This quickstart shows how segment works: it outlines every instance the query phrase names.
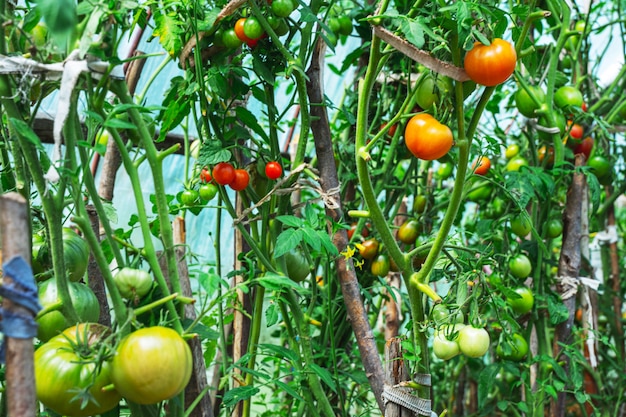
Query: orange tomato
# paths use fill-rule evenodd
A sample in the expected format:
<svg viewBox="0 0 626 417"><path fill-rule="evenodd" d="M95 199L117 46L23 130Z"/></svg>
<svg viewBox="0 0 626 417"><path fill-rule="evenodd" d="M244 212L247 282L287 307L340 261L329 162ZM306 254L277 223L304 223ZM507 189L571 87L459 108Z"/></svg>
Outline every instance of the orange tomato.
<svg viewBox="0 0 626 417"><path fill-rule="evenodd" d="M473 169L475 174L480 175L486 175L490 169L491 165L490 159L486 156L482 155L484 156L481 156L473 163L472 168Z"/></svg>
<svg viewBox="0 0 626 417"><path fill-rule="evenodd" d="M481 85L490 86L494 86L504 82L510 77L516 67L517 57L515 49L512 44L505 40L496 37L488 46L478 42L475 43L473 48L466 54L464 61L464 68L470 79Z"/></svg>
<svg viewBox="0 0 626 417"><path fill-rule="evenodd" d="M241 18L236 21L234 28L235 33L239 39L243 42L248 44L250 43L254 43L254 40L246 36L244 31L244 27L246 20L246 18Z"/></svg>
<svg viewBox="0 0 626 417"><path fill-rule="evenodd" d="M425 160L433 160L438 159L446 155L453 145L453 135L450 128L436 120L433 116L425 113L421 113L412 117L407 124L405 128L405 144L412 154L416 157Z"/></svg>

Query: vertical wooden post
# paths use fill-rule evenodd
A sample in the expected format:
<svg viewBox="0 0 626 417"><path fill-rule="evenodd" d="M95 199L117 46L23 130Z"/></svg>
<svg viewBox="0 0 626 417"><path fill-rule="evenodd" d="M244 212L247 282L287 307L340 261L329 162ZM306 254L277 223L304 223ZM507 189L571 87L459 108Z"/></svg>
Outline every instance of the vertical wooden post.
<svg viewBox="0 0 626 417"><path fill-rule="evenodd" d="M32 338L26 339L18 339L5 336L6 358L6 392L9 417L35 417L37 403L36 399L34 371L34 347ZM2 243L3 259L8 260L15 256L22 256L30 265L31 257L31 236L29 223L27 202L20 194L12 192L0 197L0 230L2 234ZM3 310L26 316L33 314L29 310L5 298L2 302ZM7 286L12 283L12 279L5 275L3 279L3 285Z"/></svg>
<svg viewBox="0 0 626 417"><path fill-rule="evenodd" d="M401 339L396 336L386 341L385 350L384 372L385 376L385 384L394 386L402 382L410 380L408 368L403 358ZM385 406L384 413L384 417L413 417L413 411L404 408L399 405L389 401Z"/></svg>

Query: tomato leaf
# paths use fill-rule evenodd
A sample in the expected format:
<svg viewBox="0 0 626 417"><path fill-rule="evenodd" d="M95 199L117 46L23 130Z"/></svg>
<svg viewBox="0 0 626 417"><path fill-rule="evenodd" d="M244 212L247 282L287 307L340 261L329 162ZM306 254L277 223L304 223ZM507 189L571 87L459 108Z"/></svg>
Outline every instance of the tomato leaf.
<svg viewBox="0 0 626 417"><path fill-rule="evenodd" d="M302 219L295 216L289 215L280 215L282 216L277 216L276 219L280 221L282 223L287 226L298 228L299 228L303 227L304 223Z"/></svg>
<svg viewBox="0 0 626 417"><path fill-rule="evenodd" d="M272 291L280 291L286 288L291 288L300 292L304 289L297 283L287 277L282 275L268 273L255 279L256 282L263 287Z"/></svg>
<svg viewBox="0 0 626 417"><path fill-rule="evenodd" d="M316 230L310 227L303 227L301 229L304 242L310 246L314 251L320 251L321 247L321 243L319 239L319 235ZM328 236L327 233L324 233L325 236Z"/></svg>
<svg viewBox="0 0 626 417"><path fill-rule="evenodd" d="M162 13L156 6L153 10L154 19L156 26L153 31L153 36L158 37L161 44L171 57L178 56L182 48L183 23L178 18L178 14L174 12L170 12L166 14Z"/></svg>
<svg viewBox="0 0 626 417"><path fill-rule="evenodd" d="M212 166L218 163L230 161L232 155L230 151L223 148L222 143L217 139L213 138L203 142L199 152L198 162L200 166Z"/></svg>
<svg viewBox="0 0 626 417"><path fill-rule="evenodd" d="M268 306L265 313L266 323L266 327L270 327L274 325L279 322L280 318L279 309L278 304L274 303L272 303L268 305Z"/></svg>
<svg viewBox="0 0 626 417"><path fill-rule="evenodd" d="M275 384L280 388L283 390L292 397L301 401L305 400L293 389L287 384L277 379L272 382Z"/></svg>
<svg viewBox="0 0 626 417"><path fill-rule="evenodd" d="M292 350L286 348L282 346L271 344L259 344L258 346L261 350L269 352L268 354L274 354L278 358L282 359L286 359L292 362L299 361L298 355Z"/></svg>
<svg viewBox="0 0 626 417"><path fill-rule="evenodd" d="M276 242L276 246L274 252L274 257L279 257L283 255L289 251L294 248L301 242L303 238L301 230L291 229L287 229L281 233L278 237Z"/></svg>
<svg viewBox="0 0 626 417"><path fill-rule="evenodd" d="M43 151L44 149L40 139L27 123L21 120L14 118L9 118L10 123L20 137L26 140L36 147L38 150Z"/></svg>
<svg viewBox="0 0 626 417"><path fill-rule="evenodd" d="M415 20L404 20L401 26L401 30L404 34L407 40L418 48L422 48L425 42L424 33L422 26L420 22Z"/></svg>
<svg viewBox="0 0 626 417"><path fill-rule="evenodd" d="M489 393L492 387L498 373L500 369L500 363L494 363L485 367L481 372L479 376L478 385L478 407L482 409L487 401Z"/></svg>
<svg viewBox="0 0 626 417"><path fill-rule="evenodd" d="M335 382L332 377L332 376L328 370L314 363L310 363L309 366L320 378L324 383L330 387L333 392L337 393L337 388Z"/></svg>
<svg viewBox="0 0 626 417"><path fill-rule="evenodd" d="M223 405L227 407L232 406L241 401L248 399L257 394L260 390L258 387L249 385L234 388L228 391L224 394L223 401Z"/></svg>
<svg viewBox="0 0 626 417"><path fill-rule="evenodd" d="M270 140L265 131L258 123L258 117L252 114L249 110L244 107L236 107L236 113L237 117L249 128L260 136L265 142L269 143Z"/></svg>
<svg viewBox="0 0 626 417"><path fill-rule="evenodd" d="M548 310L551 324L555 325L560 323L568 319L569 313L567 308L557 297L553 296L548 296L547 298Z"/></svg>

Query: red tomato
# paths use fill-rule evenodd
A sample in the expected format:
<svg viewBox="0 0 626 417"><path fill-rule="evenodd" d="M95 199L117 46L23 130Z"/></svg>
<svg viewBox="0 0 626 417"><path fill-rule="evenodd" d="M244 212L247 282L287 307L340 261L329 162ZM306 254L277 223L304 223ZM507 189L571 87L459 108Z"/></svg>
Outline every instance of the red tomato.
<svg viewBox="0 0 626 417"><path fill-rule="evenodd" d="M473 169L475 174L480 175L486 175L491 167L491 163L489 158L483 155L484 156L480 156L478 160L477 160L473 163L472 168Z"/></svg>
<svg viewBox="0 0 626 417"><path fill-rule="evenodd" d="M250 178L248 172L243 169L236 169L234 172L235 177L233 181L229 184L230 188L236 191L242 191L248 186Z"/></svg>
<svg viewBox="0 0 626 417"><path fill-rule="evenodd" d="M585 155L586 158L589 158L589 156L593 147L594 143L594 139L591 137L587 137L584 139L579 143L575 146L574 151L575 154L581 154Z"/></svg>
<svg viewBox="0 0 626 417"><path fill-rule="evenodd" d="M584 134L584 130L582 126L576 123L567 122L570 128L569 133L570 137L577 140L581 140L582 139Z"/></svg>
<svg viewBox="0 0 626 417"><path fill-rule="evenodd" d="M433 160L438 159L446 155L453 145L453 134L449 127L442 124L429 114L421 113L412 117L407 124L405 128L405 142L407 147L415 157L425 160Z"/></svg>
<svg viewBox="0 0 626 417"><path fill-rule="evenodd" d="M393 124L387 131L387 133L388 135L393 137L394 136L397 129L397 124ZM380 129L382 130L386 128L388 124L387 122L383 122L381 125Z"/></svg>
<svg viewBox="0 0 626 417"><path fill-rule="evenodd" d="M200 175L200 180L203 182L208 183L212 181L212 177L210 172L208 168L206 167L204 167L201 172Z"/></svg>
<svg viewBox="0 0 626 417"><path fill-rule="evenodd" d="M265 169L265 173L268 179L275 180L281 177L283 172L282 168L279 162L273 161L271 161L266 164Z"/></svg>
<svg viewBox="0 0 626 417"><path fill-rule="evenodd" d="M511 75L515 69L517 58L515 49L511 43L499 38L495 38L489 46L476 42L471 50L465 55L464 66L465 70L470 78L478 84L489 86L495 86L507 80Z"/></svg>
<svg viewBox="0 0 626 417"><path fill-rule="evenodd" d="M234 30L237 36L241 41L246 43L248 44L254 40L248 37L247 37L244 31L244 26L247 19L245 18L241 18L236 21L234 28Z"/></svg>
<svg viewBox="0 0 626 417"><path fill-rule="evenodd" d="M214 166L212 173L212 176L218 184L223 185L228 185L235 180L235 169L230 163L226 162L221 162Z"/></svg>

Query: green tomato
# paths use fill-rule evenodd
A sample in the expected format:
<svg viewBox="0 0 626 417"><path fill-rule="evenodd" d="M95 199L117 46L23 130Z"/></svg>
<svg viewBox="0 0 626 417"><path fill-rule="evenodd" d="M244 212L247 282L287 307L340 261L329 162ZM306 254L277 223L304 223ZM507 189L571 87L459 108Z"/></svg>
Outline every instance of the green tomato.
<svg viewBox="0 0 626 417"><path fill-rule="evenodd" d="M521 334L517 333L513 333L511 338L504 338L498 345L496 349L496 353L500 358L517 362L522 360L527 354L529 349L528 344L526 340Z"/></svg>
<svg viewBox="0 0 626 417"><path fill-rule="evenodd" d="M523 157L519 155L515 156L509 160L505 167L506 171L511 172L515 172L519 171L522 167L528 167L529 165L528 161Z"/></svg>
<svg viewBox="0 0 626 417"><path fill-rule="evenodd" d="M486 180L478 180L474 181L471 181L469 191L467 195L468 200L475 202L479 202L487 200L491 195L493 188L492 184Z"/></svg>
<svg viewBox="0 0 626 417"><path fill-rule="evenodd" d="M155 404L178 395L185 387L189 381L192 373L192 354L189 345L177 332L169 328L157 326L140 329L128 335L121 340L111 363L111 379L117 391L128 400L140 404Z"/></svg>
<svg viewBox="0 0 626 417"><path fill-rule="evenodd" d="M434 104L439 102L439 98L437 85L434 78L430 75L425 75L422 79L416 91L416 101L419 107L424 110L428 110L432 108Z"/></svg>
<svg viewBox="0 0 626 417"><path fill-rule="evenodd" d="M444 304L438 304L433 307L431 314L431 320L433 320L436 326L441 326L445 324L463 324L464 319L462 311L458 309L454 312L450 310L448 306Z"/></svg>
<svg viewBox="0 0 626 417"><path fill-rule="evenodd" d="M272 11L277 17L284 18L288 17L294 10L296 6L292 0L273 0L271 6Z"/></svg>
<svg viewBox="0 0 626 417"><path fill-rule="evenodd" d="M207 202L212 200L217 194L218 192L218 188L215 184L209 183L200 186L199 191L199 196L202 200Z"/></svg>
<svg viewBox="0 0 626 417"><path fill-rule="evenodd" d="M510 159L518 155L520 150L520 148L518 144L514 143L509 145L508 145L505 151L505 155L506 159Z"/></svg>
<svg viewBox="0 0 626 417"><path fill-rule="evenodd" d="M524 286L514 289L514 292L520 297L507 297L506 301L511 307L515 313L520 315L525 314L531 311L534 304L534 296L531 290L527 287Z"/></svg>
<svg viewBox="0 0 626 417"><path fill-rule="evenodd" d="M299 251L294 249L288 252L283 255L285 260L287 272L289 278L296 282L302 282L309 276L310 272L310 266L307 259L304 254Z"/></svg>
<svg viewBox="0 0 626 417"><path fill-rule="evenodd" d="M549 220L545 227L546 227L546 233L547 237L551 238L555 238L561 235L563 230L563 224L561 220L556 218L554 219Z"/></svg>
<svg viewBox="0 0 626 417"><path fill-rule="evenodd" d="M348 36L352 33L353 29L353 24L352 20L349 16L344 14L338 17L339 23L339 28L338 33L339 35Z"/></svg>
<svg viewBox="0 0 626 417"><path fill-rule="evenodd" d="M424 194L420 194L416 196L415 196L413 204L413 210L414 212L420 214L425 212L427 206L428 200L427 196L423 195Z"/></svg>
<svg viewBox="0 0 626 417"><path fill-rule="evenodd" d="M607 158L602 155L595 155L587 161L587 165L590 167L591 171L594 175L600 179L608 176L611 170L611 163Z"/></svg>
<svg viewBox="0 0 626 417"><path fill-rule="evenodd" d="M97 322L100 315L100 306L97 298L91 289L85 284L74 282L68 282L70 299L80 321L83 322ZM44 314L37 319L38 327L38 338L44 342L49 340L71 326L77 323L71 323L59 310L53 310ZM53 278L40 283L38 289L39 299L41 304L44 309L56 304L59 300L56 280Z"/></svg>
<svg viewBox="0 0 626 417"><path fill-rule="evenodd" d="M381 253L374 258L371 263L371 271L373 275L380 277L386 277L390 270L390 262L389 257L385 254Z"/></svg>
<svg viewBox="0 0 626 417"><path fill-rule="evenodd" d="M453 172L454 166L451 162L442 162L444 163L440 163L436 173L437 178L444 180L450 178Z"/></svg>
<svg viewBox="0 0 626 417"><path fill-rule="evenodd" d="M524 279L528 277L532 271L532 265L530 259L526 255L522 254L518 254L509 259L509 269L512 275L519 279Z"/></svg>
<svg viewBox="0 0 626 417"><path fill-rule="evenodd" d="M222 42L227 48L232 49L236 49L240 47L243 43L236 34L234 28L229 28L222 33Z"/></svg>
<svg viewBox="0 0 626 417"><path fill-rule="evenodd" d="M575 107L581 107L583 103L583 96L581 92L576 87L570 86L562 86L555 92L554 97L554 102L556 106L560 108Z"/></svg>
<svg viewBox="0 0 626 417"><path fill-rule="evenodd" d="M182 204L188 207L195 206L198 202L199 195L198 191L191 189L186 189L188 190L184 190L181 194L180 197Z"/></svg>
<svg viewBox="0 0 626 417"><path fill-rule="evenodd" d="M111 383L111 365L109 361L96 362L103 339L111 332L107 327L94 323L87 323L72 327L42 345L36 350L34 358L35 381L37 398L47 407L61 415L71 417L84 417L102 414L114 408L121 399L120 393L115 390L102 390ZM80 390L86 390L91 395L85 403L80 402L85 397L79 397Z"/></svg>
<svg viewBox="0 0 626 417"><path fill-rule="evenodd" d="M243 27L244 34L249 38L255 40L261 38L265 33L263 28L259 21L255 17L251 16L245 19Z"/></svg>
<svg viewBox="0 0 626 417"><path fill-rule="evenodd" d="M530 118L537 117L536 111L538 110L545 101L546 97L545 93L540 86L529 86L530 91L538 101L538 104L534 101L529 93L523 88L518 89L514 96L516 106L521 114Z"/></svg>
<svg viewBox="0 0 626 417"><path fill-rule="evenodd" d="M483 356L488 351L490 343L490 337L487 331L483 328L478 328L471 326L465 326L459 331L458 344L461 352L466 356L473 358L477 358Z"/></svg>
<svg viewBox="0 0 626 417"><path fill-rule="evenodd" d="M514 217L511 221L510 227L512 232L519 237L522 238L526 237L530 233L532 229L532 225L529 219L521 215L519 215Z"/></svg>
<svg viewBox="0 0 626 417"><path fill-rule="evenodd" d="M421 227L417 220L413 219L409 219L402 224L397 231L396 235L399 241L406 244L410 245L414 244L416 240L419 235Z"/></svg>
<svg viewBox="0 0 626 417"><path fill-rule="evenodd" d="M122 297L131 300L137 300L147 294L152 287L152 283L153 281L151 276L147 271L125 267L113 276L114 282Z"/></svg>
<svg viewBox="0 0 626 417"><path fill-rule="evenodd" d="M460 353L460 348L458 342L460 331L466 327L464 324L449 324L441 327L435 331L433 343L433 353L439 358L443 360L448 360L456 356Z"/></svg>

